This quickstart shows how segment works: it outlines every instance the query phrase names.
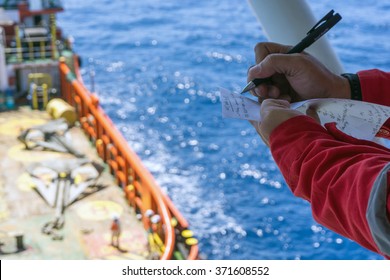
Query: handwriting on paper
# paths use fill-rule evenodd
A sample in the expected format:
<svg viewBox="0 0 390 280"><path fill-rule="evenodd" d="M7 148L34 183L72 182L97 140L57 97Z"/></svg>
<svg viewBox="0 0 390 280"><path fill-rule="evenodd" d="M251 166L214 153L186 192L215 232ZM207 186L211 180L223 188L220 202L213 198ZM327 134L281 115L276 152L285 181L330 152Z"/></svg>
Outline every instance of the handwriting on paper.
<svg viewBox="0 0 390 280"><path fill-rule="evenodd" d="M222 113L223 117L230 118L236 118L250 120L260 120L260 104L254 100L250 99L238 94L232 93L225 89L221 89Z"/></svg>
<svg viewBox="0 0 390 280"><path fill-rule="evenodd" d="M327 98L329 99L314 99L291 104L291 108L306 113L308 108L314 109L317 113L320 120L321 124L335 122L340 130L347 134L360 139L372 140L383 124L390 116L390 107L360 101L341 99ZM238 94L232 93L225 89L221 89L222 115L227 118L236 118L256 121L260 122L260 104L253 100Z"/></svg>

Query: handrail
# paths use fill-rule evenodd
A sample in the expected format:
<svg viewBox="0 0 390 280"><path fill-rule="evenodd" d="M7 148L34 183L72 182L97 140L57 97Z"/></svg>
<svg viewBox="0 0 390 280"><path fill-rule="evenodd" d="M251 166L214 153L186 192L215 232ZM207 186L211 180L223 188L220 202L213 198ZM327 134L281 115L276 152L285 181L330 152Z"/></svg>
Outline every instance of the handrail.
<svg viewBox="0 0 390 280"><path fill-rule="evenodd" d="M16 59L18 63L25 61L34 60L35 58L39 58L43 59L52 58L52 54L53 50L51 46L45 46L40 42L41 46L37 47L31 47L31 43L29 47L11 48L6 48L5 51L6 58L8 62L12 63L13 62L9 59L16 55Z"/></svg>
<svg viewBox="0 0 390 280"><path fill-rule="evenodd" d="M176 231L176 236L181 234L182 231L188 229L189 225L187 221L173 203L167 195L164 195L165 203L170 211L172 217L177 221ZM69 67L69 63L74 66L72 70L76 76L76 80L80 81L81 85L85 85L84 84L82 77L80 73L79 64L78 65L79 60L77 56L73 56L73 61L67 61ZM192 244L189 249L187 255L187 260L194 260L199 259L199 251L198 244ZM128 189L124 189L130 192L127 194L131 197L135 196L131 191L135 186L130 185ZM133 202L129 202L133 205L136 204L133 197Z"/></svg>
<svg viewBox="0 0 390 280"><path fill-rule="evenodd" d="M103 135L109 138L113 147L117 150L117 154L124 160L125 170L117 170L117 180L123 188L134 182L141 184L144 195L151 197L150 207L154 208L153 210L161 216L164 230L163 234L165 242L165 250L159 259L171 259L175 245L175 236L174 229L171 224L171 214L165 201L164 195L148 170L143 165L139 158L130 148L120 132L116 128L108 117L98 103L98 99L85 88L73 75L64 60L60 60L59 66L61 82L61 91L65 100L70 104L75 106L81 123L86 123L85 118L92 116L95 120L96 127L93 137L95 141L101 139ZM109 163L110 159L105 157L106 162ZM87 134L93 134L87 129ZM129 171L130 169L133 176L130 176ZM83 128L89 128L86 124Z"/></svg>

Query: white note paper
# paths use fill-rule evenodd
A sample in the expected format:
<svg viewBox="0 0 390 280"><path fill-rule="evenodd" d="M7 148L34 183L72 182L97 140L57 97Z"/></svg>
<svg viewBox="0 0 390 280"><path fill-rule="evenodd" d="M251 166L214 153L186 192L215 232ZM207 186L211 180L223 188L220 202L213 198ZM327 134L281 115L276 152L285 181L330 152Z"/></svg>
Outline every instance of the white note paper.
<svg viewBox="0 0 390 280"><path fill-rule="evenodd" d="M222 113L223 117L228 118L236 118L250 120L260 121L260 104L253 100L245 97L241 95L230 92L226 89L222 88L220 97L222 105Z"/></svg>
<svg viewBox="0 0 390 280"><path fill-rule="evenodd" d="M290 104L291 108L305 113L308 108L314 109L317 113L320 119L321 124L336 122L338 128L345 133L359 139L372 140L381 127L390 116L390 107L376 104L353 100L328 98L329 99L314 99ZM260 104L252 99L243 96L239 94L233 93L225 89L221 89L222 116L226 118L236 118L256 121L260 122Z"/></svg>

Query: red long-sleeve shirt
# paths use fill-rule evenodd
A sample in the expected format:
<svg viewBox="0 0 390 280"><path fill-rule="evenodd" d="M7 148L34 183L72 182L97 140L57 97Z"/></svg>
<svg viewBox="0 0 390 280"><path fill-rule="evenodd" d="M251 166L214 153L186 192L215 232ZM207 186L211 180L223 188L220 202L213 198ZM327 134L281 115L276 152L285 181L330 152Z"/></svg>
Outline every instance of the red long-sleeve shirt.
<svg viewBox="0 0 390 280"><path fill-rule="evenodd" d="M316 221L334 231L355 241L365 247L386 257L390 256L390 201L389 190L390 150L373 142L355 139L339 131L333 123L322 126L309 117L305 116L299 116L290 119L278 126L272 133L270 137L270 146L272 154L286 181L294 194L307 200L311 203L313 215ZM361 87L363 101L390 106L390 74L376 70L358 72Z"/></svg>

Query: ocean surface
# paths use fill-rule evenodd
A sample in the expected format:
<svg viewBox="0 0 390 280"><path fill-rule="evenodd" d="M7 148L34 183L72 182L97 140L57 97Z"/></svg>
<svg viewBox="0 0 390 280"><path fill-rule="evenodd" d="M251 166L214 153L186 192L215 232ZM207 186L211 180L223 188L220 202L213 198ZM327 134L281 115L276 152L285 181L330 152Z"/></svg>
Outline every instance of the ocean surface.
<svg viewBox="0 0 390 280"><path fill-rule="evenodd" d="M162 187L190 223L199 240L201 254L208 259L380 259L383 258L336 234L315 222L308 203L292 195L276 166L268 150L249 123L241 120L223 119L218 94L220 86L238 91L245 85L247 68L255 62L253 48L257 42L267 40L248 3L242 0L216 1L185 0L181 1L165 0L122 1L64 0L65 12L59 16L58 23L66 34L74 38L74 49L82 56L84 84L96 91L103 107ZM320 18L332 8L344 18L328 35L347 72L355 72L362 69L379 68L390 71L390 1L319 1L309 0L316 18Z"/></svg>

